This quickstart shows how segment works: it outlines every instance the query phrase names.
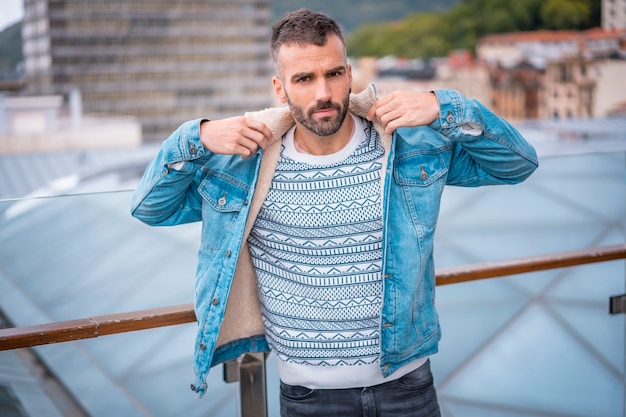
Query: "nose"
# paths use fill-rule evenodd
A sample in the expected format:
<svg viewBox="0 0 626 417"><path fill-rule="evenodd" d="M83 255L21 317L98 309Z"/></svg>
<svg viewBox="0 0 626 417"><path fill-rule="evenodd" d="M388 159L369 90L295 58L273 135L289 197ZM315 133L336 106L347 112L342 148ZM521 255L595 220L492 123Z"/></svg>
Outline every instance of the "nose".
<svg viewBox="0 0 626 417"><path fill-rule="evenodd" d="M318 81L316 91L316 101L320 102L324 102L330 100L331 96L330 87L328 82L329 81L324 78L320 78Z"/></svg>

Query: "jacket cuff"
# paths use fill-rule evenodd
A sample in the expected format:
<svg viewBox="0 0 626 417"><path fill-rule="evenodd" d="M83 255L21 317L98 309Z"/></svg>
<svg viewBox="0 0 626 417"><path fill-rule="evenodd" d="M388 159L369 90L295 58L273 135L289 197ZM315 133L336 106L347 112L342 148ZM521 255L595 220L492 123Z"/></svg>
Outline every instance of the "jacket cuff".
<svg viewBox="0 0 626 417"><path fill-rule="evenodd" d="M201 163L211 154L202 144L200 137L200 123L206 119L196 119L184 123L177 128L164 142L162 147L164 154L165 164L176 169L180 169L185 162L192 162Z"/></svg>
<svg viewBox="0 0 626 417"><path fill-rule="evenodd" d="M484 133L485 127L482 115L476 106L471 106L472 100L469 100L459 92L454 90L435 90L432 92L436 95L440 109L440 116L428 126L437 131L448 131L459 128L459 133L471 136L478 136Z"/></svg>
<svg viewBox="0 0 626 417"><path fill-rule="evenodd" d="M206 119L196 119L185 123L180 127L179 142L178 142L181 159L185 161L191 161L202 157L209 153L207 149L203 145L200 138L200 126L202 122L206 121Z"/></svg>

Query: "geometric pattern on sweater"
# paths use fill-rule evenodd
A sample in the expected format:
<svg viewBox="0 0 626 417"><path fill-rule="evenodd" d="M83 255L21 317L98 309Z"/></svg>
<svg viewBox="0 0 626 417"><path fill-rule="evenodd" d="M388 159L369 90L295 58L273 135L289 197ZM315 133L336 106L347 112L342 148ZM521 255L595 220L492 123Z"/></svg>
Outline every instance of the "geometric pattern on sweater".
<svg viewBox="0 0 626 417"><path fill-rule="evenodd" d="M361 141L351 155L341 161L330 164L316 164L294 160L281 153L270 188L249 236L249 244L257 277L266 337L274 353L285 362L318 366L349 366L375 363L379 357L380 315L382 300L382 215L380 170L384 151L378 135L369 131L357 131L353 140Z"/></svg>

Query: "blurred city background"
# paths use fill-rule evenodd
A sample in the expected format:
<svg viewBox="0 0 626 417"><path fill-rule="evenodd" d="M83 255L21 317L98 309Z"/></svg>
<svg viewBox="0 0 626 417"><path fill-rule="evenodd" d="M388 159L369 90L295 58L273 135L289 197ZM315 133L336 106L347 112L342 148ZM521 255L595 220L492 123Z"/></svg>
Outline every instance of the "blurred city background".
<svg viewBox="0 0 626 417"><path fill-rule="evenodd" d="M290 10L305 6L328 13L344 26L356 92L374 82L380 96L396 89L428 90L451 87L477 99L514 124L538 149L541 167L529 181L513 187L445 190L435 250L438 268L625 243L626 167L626 0L391 0L319 1L255 0L0 0L0 326L25 326L192 302L199 227L150 228L129 217L131 191L161 142L183 121L202 117L215 119L278 105L273 96L268 42L272 23ZM440 287L437 297L444 335L439 353L432 360L444 417L626 417L625 318L607 314L608 296L626 293L624 261ZM209 394L199 401L190 390L195 325L191 324L0 353L0 416L237 416L237 385L224 383L220 366L210 373ZM277 417L277 376L270 357L268 364L269 415Z"/></svg>

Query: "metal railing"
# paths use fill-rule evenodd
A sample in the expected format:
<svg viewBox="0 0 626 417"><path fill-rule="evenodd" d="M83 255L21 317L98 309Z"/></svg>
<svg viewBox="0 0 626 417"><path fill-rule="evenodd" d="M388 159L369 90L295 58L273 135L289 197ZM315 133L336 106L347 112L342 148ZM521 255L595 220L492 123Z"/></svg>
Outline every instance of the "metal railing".
<svg viewBox="0 0 626 417"><path fill-rule="evenodd" d="M0 329L0 351L63 342L85 339L120 333L188 323L196 321L192 303L180 305L124 313L96 316L80 319L44 324L12 328ZM529 257L492 262L474 264L438 269L436 275L437 285L445 285L539 271L622 259L626 259L626 244L622 244Z"/></svg>
<svg viewBox="0 0 626 417"><path fill-rule="evenodd" d="M0 351L92 338L114 334L188 323L196 321L192 303L181 305L123 313L98 316L66 321L28 326L0 329ZM436 275L436 285L445 285L532 272L624 259L626 259L626 244L620 244L551 254L438 269ZM242 417L256 416L263 417L267 415L267 408L265 378L265 354L245 354L237 360L224 365L224 381L229 382L240 381ZM624 313L625 295L615 295L609 298L609 312L613 314Z"/></svg>

